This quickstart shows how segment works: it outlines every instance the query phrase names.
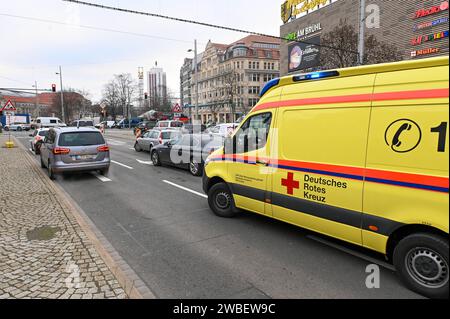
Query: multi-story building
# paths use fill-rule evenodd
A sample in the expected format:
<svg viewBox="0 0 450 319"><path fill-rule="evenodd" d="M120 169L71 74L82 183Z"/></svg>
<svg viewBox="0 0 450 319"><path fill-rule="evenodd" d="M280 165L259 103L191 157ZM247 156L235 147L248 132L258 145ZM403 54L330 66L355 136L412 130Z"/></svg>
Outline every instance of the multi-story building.
<svg viewBox="0 0 450 319"><path fill-rule="evenodd" d="M242 115L248 112L259 101L259 94L264 84L274 78L279 77L279 53L280 39L251 35L229 45L213 43L209 41L198 63L198 73L193 72L191 83L191 96L195 105L196 89L195 81L198 80L199 120L203 123L213 122L217 123L234 122Z"/></svg>
<svg viewBox="0 0 450 319"><path fill-rule="evenodd" d="M167 91L166 74L162 68L155 68L150 69L148 73L148 89L149 99L152 106L158 106L162 103L167 99Z"/></svg>
<svg viewBox="0 0 450 319"><path fill-rule="evenodd" d="M48 115L54 100L55 94L53 93L42 93L38 94L28 93L6 90L0 90L0 110L9 99L17 109L16 113L21 114L30 114L34 118L39 116Z"/></svg>
<svg viewBox="0 0 450 319"><path fill-rule="evenodd" d="M400 54L402 59L415 59L449 54L449 31L448 27L449 11L449 2L442 0L404 0L400 1L386 0L366 0L364 9L366 13L365 28L365 36L368 37L372 35L378 40L397 50ZM360 15L360 0L288 0L282 5L281 18L284 23L281 27L281 37L293 40L298 40L308 42L283 41L281 45L281 74L284 75L322 69L320 55L322 50L320 44L328 44L323 42L324 35L329 34L343 21L352 27L358 34Z"/></svg>
<svg viewBox="0 0 450 319"><path fill-rule="evenodd" d="M182 67L181 66L180 75L180 102L182 106L189 106L192 104L191 93L191 83L192 73L194 65L193 63L193 59L189 58L186 58Z"/></svg>

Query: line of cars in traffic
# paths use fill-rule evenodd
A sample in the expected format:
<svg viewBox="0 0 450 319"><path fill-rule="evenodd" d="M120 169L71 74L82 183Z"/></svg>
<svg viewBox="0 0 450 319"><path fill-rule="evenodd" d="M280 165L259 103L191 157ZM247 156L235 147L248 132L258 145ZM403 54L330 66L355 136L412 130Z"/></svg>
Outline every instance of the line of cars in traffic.
<svg viewBox="0 0 450 319"><path fill-rule="evenodd" d="M135 152L149 152L154 166L159 166L164 165L173 166L189 170L192 175L200 177L203 173L203 166L208 156L216 150L223 146L225 137L233 133L239 124L234 123L224 124L220 124L207 129L205 125L186 124L175 121L160 121L152 130L146 131L138 136L134 145Z"/></svg>
<svg viewBox="0 0 450 319"><path fill-rule="evenodd" d="M30 147L35 154L40 156L41 167L47 169L49 177L53 179L55 174L79 172L97 171L104 175L108 174L110 163L110 149L100 130L96 129L91 121L79 120L73 122L68 126L42 127L38 128L31 134ZM205 125L198 125L186 124L176 121L159 121L153 129L146 131L137 137L134 148L136 152L149 151L154 166L164 165L177 167L189 170L192 175L200 177L203 173L203 166L208 156L216 150L222 147L226 136L234 131L238 124L223 124L207 129Z"/></svg>

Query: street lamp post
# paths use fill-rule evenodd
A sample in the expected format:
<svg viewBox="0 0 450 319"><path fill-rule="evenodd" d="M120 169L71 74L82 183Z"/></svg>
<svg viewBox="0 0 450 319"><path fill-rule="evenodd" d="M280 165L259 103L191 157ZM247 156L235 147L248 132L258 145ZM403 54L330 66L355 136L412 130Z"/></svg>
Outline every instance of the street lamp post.
<svg viewBox="0 0 450 319"><path fill-rule="evenodd" d="M60 65L59 68L59 74L57 71L56 74L60 76L61 95L61 104L62 120L65 124L65 113L64 104L63 89L62 74L62 70Z"/></svg>
<svg viewBox="0 0 450 319"><path fill-rule="evenodd" d="M196 120L198 120L199 114L199 106L198 83L198 70L197 51L197 40L194 40L194 62L195 68L194 66L195 74L195 114ZM187 51L192 53L192 49L191 49Z"/></svg>
<svg viewBox="0 0 450 319"><path fill-rule="evenodd" d="M35 81L35 85L33 86L35 89L35 109L37 110L38 116L39 118L40 116L40 107L39 103L38 88L37 81Z"/></svg>
<svg viewBox="0 0 450 319"><path fill-rule="evenodd" d="M365 42L364 44L365 38L365 0L360 0L360 17L359 30L358 51L358 62L359 66L364 64Z"/></svg>

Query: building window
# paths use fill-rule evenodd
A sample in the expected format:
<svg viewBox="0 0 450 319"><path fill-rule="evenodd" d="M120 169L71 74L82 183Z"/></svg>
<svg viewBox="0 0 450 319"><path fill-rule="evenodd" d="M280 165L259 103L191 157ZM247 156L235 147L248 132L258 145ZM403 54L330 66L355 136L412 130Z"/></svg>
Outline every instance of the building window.
<svg viewBox="0 0 450 319"><path fill-rule="evenodd" d="M253 107L258 103L259 99L255 98L251 98L247 101L249 101L249 107Z"/></svg>
<svg viewBox="0 0 450 319"><path fill-rule="evenodd" d="M247 54L247 49L245 48L238 48L233 50L233 56L236 57L246 56Z"/></svg>
<svg viewBox="0 0 450 319"><path fill-rule="evenodd" d="M260 87L256 86L250 86L248 92L250 94L259 94L260 90Z"/></svg>
<svg viewBox="0 0 450 319"><path fill-rule="evenodd" d="M252 82L259 82L260 80L260 74L255 73L251 73L250 75L249 73L249 81Z"/></svg>

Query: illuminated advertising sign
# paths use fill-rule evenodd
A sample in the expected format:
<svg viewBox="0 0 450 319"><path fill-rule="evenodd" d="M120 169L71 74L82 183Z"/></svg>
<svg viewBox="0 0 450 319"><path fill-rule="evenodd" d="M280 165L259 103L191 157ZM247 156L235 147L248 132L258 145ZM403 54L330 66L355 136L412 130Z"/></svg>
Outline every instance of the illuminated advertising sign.
<svg viewBox="0 0 450 319"><path fill-rule="evenodd" d="M307 13L312 10L317 9L321 6L325 6L330 4L335 1L329 0L286 0L281 6L281 17L284 24L295 18L299 15Z"/></svg>
<svg viewBox="0 0 450 319"><path fill-rule="evenodd" d="M289 34L285 37L287 40L294 41L305 37L311 34L322 30L322 28L321 23L316 23L318 24L315 24L299 30L297 32L293 32Z"/></svg>
<svg viewBox="0 0 450 319"><path fill-rule="evenodd" d="M320 36L316 36L306 41L307 43L304 42L300 43L294 43L289 46L289 62L288 69L289 67L289 72L293 72L307 69L315 67L320 64L320 47L319 49L320 41Z"/></svg>
<svg viewBox="0 0 450 319"><path fill-rule="evenodd" d="M423 43L438 40L443 39L449 37L449 32L448 30L446 31L440 32L423 36L419 36L414 38L411 42L412 45L419 45Z"/></svg>
<svg viewBox="0 0 450 319"><path fill-rule="evenodd" d="M448 1L444 1L438 6L434 6L430 8L423 8L419 10L416 11L414 17L416 19L439 13L440 12L448 10L449 6L449 5Z"/></svg>
<svg viewBox="0 0 450 319"><path fill-rule="evenodd" d="M445 24L449 21L448 17L443 17L445 18L442 18L428 22L425 22L414 26L414 31L416 31L430 28L441 24Z"/></svg>
<svg viewBox="0 0 450 319"><path fill-rule="evenodd" d="M413 51L411 53L411 57L417 57L432 54L439 53L440 49L438 48L427 48L429 49L425 49Z"/></svg>

